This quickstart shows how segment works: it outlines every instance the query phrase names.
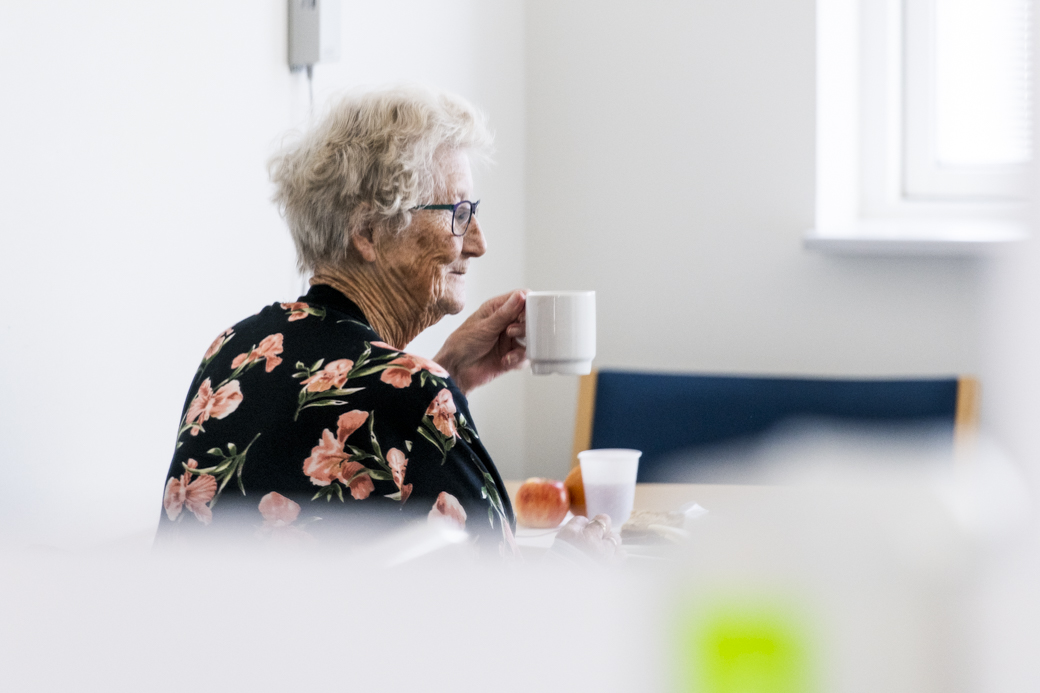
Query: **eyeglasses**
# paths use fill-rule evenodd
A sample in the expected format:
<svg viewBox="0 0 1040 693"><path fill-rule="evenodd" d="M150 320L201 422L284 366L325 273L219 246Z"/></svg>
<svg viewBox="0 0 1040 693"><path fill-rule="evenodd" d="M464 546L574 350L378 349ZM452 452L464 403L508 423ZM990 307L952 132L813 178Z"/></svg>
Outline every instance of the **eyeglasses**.
<svg viewBox="0 0 1040 693"><path fill-rule="evenodd" d="M414 210L452 210L452 234L458 238L466 235L472 217L476 215L479 200L474 202L465 200L455 204L443 204L421 205L411 208Z"/></svg>

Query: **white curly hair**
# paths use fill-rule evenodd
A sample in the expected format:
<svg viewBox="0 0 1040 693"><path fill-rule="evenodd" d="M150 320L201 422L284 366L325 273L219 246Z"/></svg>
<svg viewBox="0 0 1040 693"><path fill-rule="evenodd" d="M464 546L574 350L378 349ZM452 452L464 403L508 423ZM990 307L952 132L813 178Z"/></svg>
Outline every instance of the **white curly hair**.
<svg viewBox="0 0 1040 693"><path fill-rule="evenodd" d="M273 198L287 222L297 251L297 263L301 271L314 270L318 264L344 265L351 236L360 229L381 227L395 233L410 225L412 207L429 202L439 190L433 163L439 150L461 150L480 160L490 158L492 138L484 115L458 96L418 87L397 87L375 91L349 93L332 106L320 124L297 138L270 159L268 169L276 189Z"/></svg>

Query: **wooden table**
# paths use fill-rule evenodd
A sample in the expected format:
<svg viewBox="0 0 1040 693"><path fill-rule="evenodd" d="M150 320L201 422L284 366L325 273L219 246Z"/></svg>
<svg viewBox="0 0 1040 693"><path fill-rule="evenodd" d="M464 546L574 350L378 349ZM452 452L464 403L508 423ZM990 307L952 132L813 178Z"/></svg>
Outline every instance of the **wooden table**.
<svg viewBox="0 0 1040 693"><path fill-rule="evenodd" d="M755 510L770 493L770 487L742 485L687 484L669 483L641 483L636 486L634 510L661 511L676 511L689 502L697 503L709 512L705 519L712 518L709 525L728 517L742 517ZM528 558L537 559L553 544L555 532L518 526L516 538L522 552ZM514 506L516 494L522 482L508 479L504 484ZM668 552L666 544L647 549L655 558L660 558L659 554ZM699 520L695 523L699 529L705 526L705 520ZM633 546L626 545L631 558Z"/></svg>
<svg viewBox="0 0 1040 693"><path fill-rule="evenodd" d="M677 510L685 503L693 501L712 512L724 511L747 502L756 495L766 492L767 487L744 485L691 484L669 483L641 483L636 486L634 510L669 511ZM515 495L522 481L506 480L505 485L511 501L515 502Z"/></svg>

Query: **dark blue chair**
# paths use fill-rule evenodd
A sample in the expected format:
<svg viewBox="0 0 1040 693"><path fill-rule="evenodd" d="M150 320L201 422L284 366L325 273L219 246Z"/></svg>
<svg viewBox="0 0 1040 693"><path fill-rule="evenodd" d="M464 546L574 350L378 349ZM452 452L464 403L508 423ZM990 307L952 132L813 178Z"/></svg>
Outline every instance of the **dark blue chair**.
<svg viewBox="0 0 1040 693"><path fill-rule="evenodd" d="M840 379L749 377L668 374L603 370L581 378L574 453L591 448L635 448L643 451L638 480L644 482L673 480L668 463L683 455L695 460L697 452L752 441L781 425L804 420L842 424L913 425L949 427L951 446L956 436L967 435L977 422L978 382L970 378L912 379Z"/></svg>

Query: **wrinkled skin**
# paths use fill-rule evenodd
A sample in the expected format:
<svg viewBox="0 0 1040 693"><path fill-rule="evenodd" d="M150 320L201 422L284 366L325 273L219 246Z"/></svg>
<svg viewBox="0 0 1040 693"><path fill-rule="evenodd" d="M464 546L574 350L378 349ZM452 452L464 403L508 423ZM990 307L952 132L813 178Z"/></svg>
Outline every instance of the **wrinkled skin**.
<svg viewBox="0 0 1040 693"><path fill-rule="evenodd" d="M485 254L487 246L478 217L474 216L464 238L451 235L451 213L447 210L415 210L410 225L397 235L382 229L366 229L352 236L349 267L317 267L312 283L331 284L357 303L384 341L402 350L421 332L448 314L457 314L465 306L465 277L471 261ZM526 293L518 290L488 300L449 337L435 359L448 371L464 393L526 363L526 350L515 339L524 335L523 321ZM468 159L464 152L445 150L436 156L433 167L440 182L437 198L428 204L453 204L464 199L473 199L472 176Z"/></svg>
<svg viewBox="0 0 1040 693"><path fill-rule="evenodd" d="M435 360L447 369L464 394L489 382L502 373L522 367L526 362L526 349L515 340L524 334L524 324L526 292L518 290L489 299L475 312L448 338Z"/></svg>

